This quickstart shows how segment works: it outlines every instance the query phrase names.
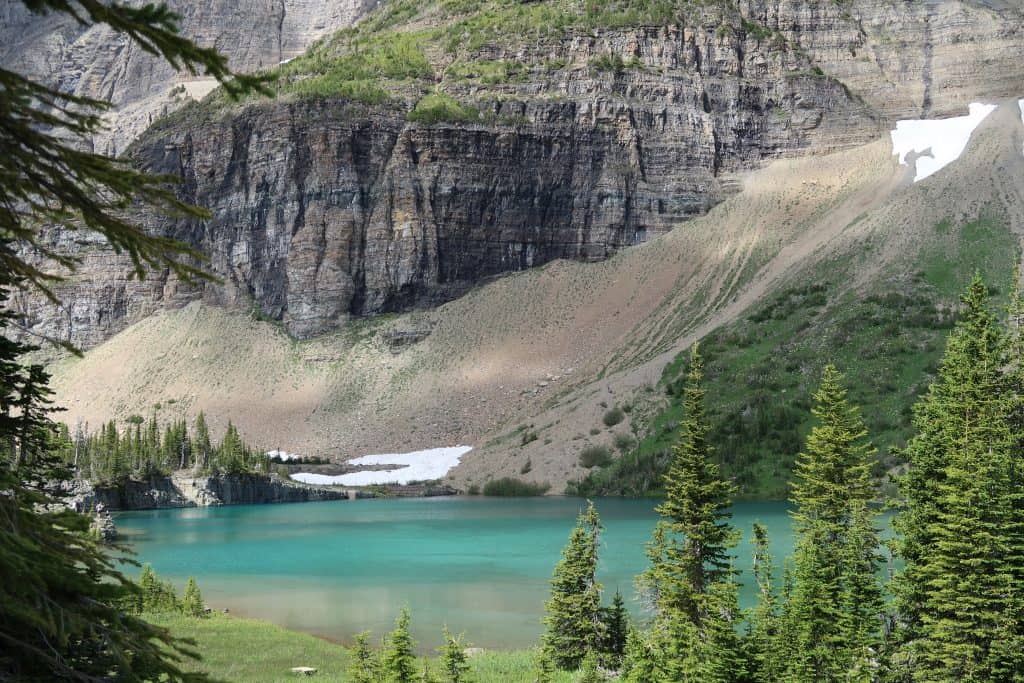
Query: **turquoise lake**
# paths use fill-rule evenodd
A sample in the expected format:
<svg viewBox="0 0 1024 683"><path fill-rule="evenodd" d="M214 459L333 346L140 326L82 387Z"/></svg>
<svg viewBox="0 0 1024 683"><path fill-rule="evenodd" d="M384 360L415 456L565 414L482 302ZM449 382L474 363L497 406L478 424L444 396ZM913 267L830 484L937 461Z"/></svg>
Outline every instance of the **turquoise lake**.
<svg viewBox="0 0 1024 683"><path fill-rule="evenodd" d="M378 636L392 628L395 616L404 604L411 608L415 636L424 652L440 644L443 623L477 647L516 648L536 643L550 576L583 501L573 498L502 499L474 497L369 500L128 512L115 515L118 529L142 561L181 587L188 576L196 576L207 604L346 643L364 628ZM609 601L617 587L639 617L643 614L636 600L633 579L646 565L644 550L655 521L654 500L595 500L605 526L599 576ZM790 523L785 503L737 503L732 520L745 536L737 551L736 567L742 571L742 603L753 601L749 539L751 523L758 520L768 526L777 567L793 545Z"/></svg>

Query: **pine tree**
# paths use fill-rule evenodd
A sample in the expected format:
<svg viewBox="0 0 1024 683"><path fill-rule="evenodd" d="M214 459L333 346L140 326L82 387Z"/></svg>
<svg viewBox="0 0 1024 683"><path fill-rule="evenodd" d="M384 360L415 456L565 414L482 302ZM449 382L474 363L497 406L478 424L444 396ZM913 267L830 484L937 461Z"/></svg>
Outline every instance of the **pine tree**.
<svg viewBox="0 0 1024 683"><path fill-rule="evenodd" d="M604 611L603 618L605 636L602 646L602 653L606 655L613 666L618 667L621 662L625 649L629 628L629 616L620 591L616 590L611 606Z"/></svg>
<svg viewBox="0 0 1024 683"><path fill-rule="evenodd" d="M444 645L439 649L441 656L441 663L446 680L450 683L462 683L468 680L467 676L470 668L465 650L460 637L454 637L446 626L444 630Z"/></svg>
<svg viewBox="0 0 1024 683"><path fill-rule="evenodd" d="M546 613L543 621L547 628L541 640L550 658L562 669L575 670L587 652L598 648L603 636L603 624L601 620L601 587L596 578L599 542L602 527L595 506L588 501L586 509L581 512L553 574L550 598L545 604Z"/></svg>
<svg viewBox="0 0 1024 683"><path fill-rule="evenodd" d="M660 678L667 680L700 680L709 682L733 680L738 673L733 669L741 662L737 639L731 636L738 613L736 591L730 553L738 541L736 532L728 522L733 486L720 477L707 437L710 427L706 416L702 358L696 343L692 349L684 396L684 420L671 465L665 477L666 500L656 508L660 518L647 551L652 566L639 577L638 584L656 610L652 629L653 647L650 651L659 653Z"/></svg>
<svg viewBox="0 0 1024 683"><path fill-rule="evenodd" d="M185 615L195 617L202 617L205 613L205 609L199 587L194 577L189 577L187 581L182 601L182 610Z"/></svg>
<svg viewBox="0 0 1024 683"><path fill-rule="evenodd" d="M1007 681L1024 679L1024 651L1021 646L1024 579L1024 487L1019 460L1022 433L1015 418L1022 412L1015 374L1019 363L1013 337L1007 346L989 310L986 286L976 277L962 298L966 310L950 336L937 378L915 409L914 422L916 433L905 450L911 469L901 483L906 503L895 523L903 538L898 548L906 564L895 585L899 612L898 650L892 660L896 678L920 681Z"/></svg>
<svg viewBox="0 0 1024 683"><path fill-rule="evenodd" d="M387 648L383 655L382 668L388 680L394 683L412 683L415 679L415 656L413 651L415 643L412 639L409 629L411 618L408 608L403 608L396 622L396 627L390 635Z"/></svg>
<svg viewBox="0 0 1024 683"><path fill-rule="evenodd" d="M772 683L781 679L781 663L779 655L779 645L777 641L779 625L778 600L774 585L772 557L769 552L767 529L762 523L755 522L753 526L753 574L757 589L757 602L750 616L746 636L744 640L746 655L747 667L751 680L760 683Z"/></svg>
<svg viewBox="0 0 1024 683"><path fill-rule="evenodd" d="M787 645L786 681L827 681L848 680L851 670L863 671L865 662L877 656L881 635L882 594L876 576L880 561L878 536L869 506L873 497L869 460L874 451L867 439L867 431L857 409L848 405L842 375L830 364L824 370L813 413L817 422L808 437L806 447L798 456L791 496L796 537L793 582L784 641Z"/></svg>
<svg viewBox="0 0 1024 683"><path fill-rule="evenodd" d="M379 679L380 664L377 655L369 646L369 632L365 631L355 635L355 644L352 650L348 674L353 683L376 683Z"/></svg>

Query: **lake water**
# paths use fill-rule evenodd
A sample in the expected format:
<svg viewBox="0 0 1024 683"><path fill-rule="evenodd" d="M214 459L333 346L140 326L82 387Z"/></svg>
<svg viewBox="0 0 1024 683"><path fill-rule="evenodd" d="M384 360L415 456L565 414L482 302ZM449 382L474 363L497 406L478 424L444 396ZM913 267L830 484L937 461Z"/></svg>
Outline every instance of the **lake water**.
<svg viewBox="0 0 1024 683"><path fill-rule="evenodd" d="M538 498L518 499L455 497L347 501L129 512L115 515L122 538L132 544L139 561L152 563L155 570L181 587L188 576L196 576L208 604L349 644L356 633L367 628L377 636L392 628L395 616L404 604L412 610L414 635L424 651L439 645L443 623L456 633L465 632L469 643L484 648L517 648L536 642L551 573L583 502L574 498ZM651 500L604 499L595 501L605 524L599 574L608 601L618 587L637 614L633 579L646 565L644 550L656 518ZM732 520L745 535L735 564L742 574L741 602L749 605L753 599L749 538L751 523L758 519L769 528L777 567L793 546L790 522L785 503L737 503Z"/></svg>

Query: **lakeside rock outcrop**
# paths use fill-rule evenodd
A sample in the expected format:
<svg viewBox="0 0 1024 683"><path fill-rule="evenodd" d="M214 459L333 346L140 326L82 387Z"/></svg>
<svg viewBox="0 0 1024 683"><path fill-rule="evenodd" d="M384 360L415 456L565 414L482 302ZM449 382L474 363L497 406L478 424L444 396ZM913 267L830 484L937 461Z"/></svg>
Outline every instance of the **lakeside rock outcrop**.
<svg viewBox="0 0 1024 683"><path fill-rule="evenodd" d="M274 475L243 474L215 476L191 476L180 472L168 477L155 477L146 481L129 480L118 486L96 486L85 480L74 480L67 485L69 495L66 503L80 511L99 510L132 510L218 506L223 505L307 502L349 499L350 495L347 490L313 486L285 481ZM362 493L360 498L371 494Z"/></svg>

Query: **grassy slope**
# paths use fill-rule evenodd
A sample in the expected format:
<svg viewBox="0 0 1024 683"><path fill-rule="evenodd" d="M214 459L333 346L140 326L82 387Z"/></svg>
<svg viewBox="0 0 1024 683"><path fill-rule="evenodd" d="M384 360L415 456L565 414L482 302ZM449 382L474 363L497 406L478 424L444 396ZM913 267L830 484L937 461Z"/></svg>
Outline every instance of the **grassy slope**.
<svg viewBox="0 0 1024 683"><path fill-rule="evenodd" d="M742 16L736 5L722 0L545 0L525 3L520 0L391 0L356 25L315 42L306 53L267 72L275 78L270 87L279 97L304 99L343 98L356 108L380 108L404 111L410 120L424 123L482 121L517 123L494 116L494 101L510 97L528 99L544 92L546 84L587 75L643 69L641 62L601 56L581 65L566 62L564 41L599 30L622 30L652 26L685 26L714 28L720 38L731 34L784 48L787 39ZM193 103L156 122L145 135L154 135L185 120L195 123L220 117L240 106L217 89L201 103ZM811 71L811 63L796 49L790 57L795 65L793 73L829 78ZM254 97L243 100L242 106L266 106L268 101ZM516 88L522 84L540 84L540 88Z"/></svg>
<svg viewBox="0 0 1024 683"><path fill-rule="evenodd" d="M854 220L830 252L809 261L787 284L745 311L743 316L714 330L702 339L707 360L709 406L714 426L711 438L724 471L737 480L745 497L785 498L790 468L811 425L810 398L823 365L831 361L847 374L852 400L860 405L879 452L875 474L881 478L901 461L894 452L911 433L911 407L933 375L958 306L958 295L976 271L983 276L999 303L1008 291L1013 270L1020 257L1019 235L1014 232L1020 216L1019 193L1007 192L1007 169L1020 175L1020 160L993 147L997 135L995 121L968 158L929 185L916 186L898 195L897 201ZM609 467L592 473L573 490L580 493L654 494L682 415L681 396L687 354L683 351L664 367L657 391L665 396L644 426L639 447ZM947 197L964 197L960 203L944 202Z"/></svg>
<svg viewBox="0 0 1024 683"><path fill-rule="evenodd" d="M202 660L188 663L186 669L208 673L213 680L228 683L273 683L297 680L289 669L298 666L308 666L318 669L317 675L307 680L347 680L348 651L345 647L302 633L288 630L266 622L217 614L201 619L169 614L152 614L145 617L152 622L167 628L176 636L193 640ZM493 651L481 652L471 658L473 679L479 683L533 683L533 652L522 650L505 652ZM436 658L430 658L428 665L435 676L439 675L440 667ZM556 683L567 683L574 678L564 673L556 678Z"/></svg>
<svg viewBox="0 0 1024 683"><path fill-rule="evenodd" d="M913 258L881 273L873 286L857 292L843 292L839 284L852 278L852 258L836 257L804 274L801 284L792 285L738 321L724 327L702 341L707 363L710 416L715 426L711 436L725 473L734 478L748 497L785 498L790 468L810 427L810 395L824 362L833 362L848 375L851 400L861 406L878 451L878 477L900 462L891 449L904 443L910 432L911 406L934 373L946 336L953 323L958 292L977 269L991 285L997 300L1006 293L1017 252L1016 240L1000 218L986 215L955 228L949 220L935 225L941 238ZM685 351L666 367L659 387L667 396L667 405L655 416L639 446L616 467L595 474L582 492L656 493L655 478L677 436L682 414L681 391L688 366Z"/></svg>

